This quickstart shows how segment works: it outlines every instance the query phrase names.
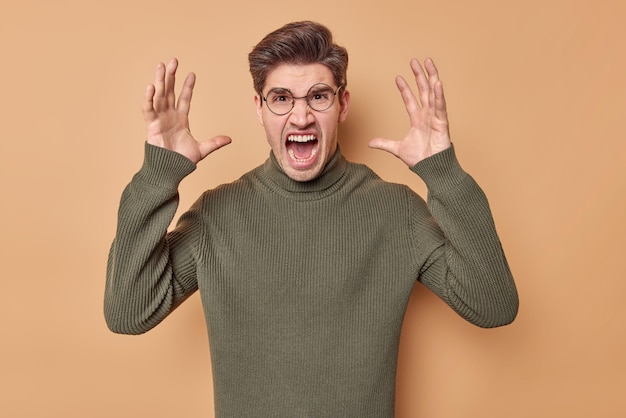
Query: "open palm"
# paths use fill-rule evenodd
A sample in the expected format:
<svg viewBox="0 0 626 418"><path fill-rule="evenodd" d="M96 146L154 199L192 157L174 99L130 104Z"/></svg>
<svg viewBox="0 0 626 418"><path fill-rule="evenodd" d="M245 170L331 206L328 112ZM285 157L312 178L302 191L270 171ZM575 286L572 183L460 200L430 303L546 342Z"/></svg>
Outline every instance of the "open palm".
<svg viewBox="0 0 626 418"><path fill-rule="evenodd" d="M398 76L396 82L407 111L409 115L410 125L409 131L403 139L398 141L382 138L373 139L369 144L370 147L386 151L394 155L411 167L420 161L451 146L448 124L448 120L442 82L439 78L437 69L432 59L426 59L424 64L425 70L417 60L413 59L410 63L419 91L419 101L415 96L408 84L402 77Z"/></svg>
<svg viewBox="0 0 626 418"><path fill-rule="evenodd" d="M162 63L158 64L155 76L155 83L147 86L142 110L147 127L147 143L178 152L196 164L212 152L232 142L230 137L222 135L216 136L206 141L196 141L190 132L189 123L189 113L191 100L195 83L195 74L190 73L185 80L177 102L175 92L175 79L178 63L177 59L172 59L166 66Z"/></svg>

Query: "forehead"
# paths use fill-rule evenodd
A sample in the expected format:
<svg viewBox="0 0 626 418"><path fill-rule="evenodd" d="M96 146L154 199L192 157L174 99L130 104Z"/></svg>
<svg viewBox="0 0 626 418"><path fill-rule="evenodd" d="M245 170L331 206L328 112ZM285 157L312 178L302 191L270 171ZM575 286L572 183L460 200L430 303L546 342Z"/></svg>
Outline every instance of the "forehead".
<svg viewBox="0 0 626 418"><path fill-rule="evenodd" d="M264 92L274 88L285 88L296 94L305 94L312 85L319 83L324 83L334 87L333 76L331 70L325 65L317 63L303 65L281 64L270 71L267 76L265 81Z"/></svg>

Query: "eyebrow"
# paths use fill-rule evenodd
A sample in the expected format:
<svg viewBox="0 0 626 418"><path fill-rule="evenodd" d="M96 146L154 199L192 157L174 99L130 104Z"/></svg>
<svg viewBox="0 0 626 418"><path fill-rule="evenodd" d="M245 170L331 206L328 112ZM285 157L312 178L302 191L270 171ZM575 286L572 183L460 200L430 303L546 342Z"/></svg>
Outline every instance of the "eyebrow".
<svg viewBox="0 0 626 418"><path fill-rule="evenodd" d="M321 82L315 84L309 88L307 94L314 94L320 91L329 90L334 91L332 87ZM274 93L281 94L288 93L293 96L294 96L293 92L290 89L282 87L274 87L269 90L266 94Z"/></svg>
<svg viewBox="0 0 626 418"><path fill-rule="evenodd" d="M272 92L277 93L285 93L285 92L289 93L293 95L293 94L289 89L282 87L275 87L268 90L267 94L268 94Z"/></svg>
<svg viewBox="0 0 626 418"><path fill-rule="evenodd" d="M334 89L330 86L322 83L318 83L318 84L312 86L309 90L309 92L313 93L321 91L329 90L330 91L334 91Z"/></svg>

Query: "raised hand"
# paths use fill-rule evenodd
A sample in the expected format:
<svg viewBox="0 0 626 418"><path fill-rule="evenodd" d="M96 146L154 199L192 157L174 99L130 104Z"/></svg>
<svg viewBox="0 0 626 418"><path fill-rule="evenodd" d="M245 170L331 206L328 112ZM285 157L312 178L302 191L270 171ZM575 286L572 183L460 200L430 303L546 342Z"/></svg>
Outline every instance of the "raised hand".
<svg viewBox="0 0 626 418"><path fill-rule="evenodd" d="M175 79L178 63L177 59L173 59L165 66L162 62L157 65L154 83L147 86L142 109L147 128L147 143L178 152L196 164L212 152L230 143L231 137L220 135L205 141L196 141L191 134L189 127L189 111L195 80L195 74L191 73L186 77L177 103L175 92Z"/></svg>
<svg viewBox="0 0 626 418"><path fill-rule="evenodd" d="M414 75L419 93L419 102L413 93L407 82L399 75L395 80L408 113L410 122L410 129L405 138L399 141L382 138L373 139L368 145L372 148L380 149L395 155L410 167L434 154L449 148L451 144L445 100L443 90L443 85L439 77L437 69L432 59L428 58L424 63L425 70L417 59L411 59L410 65Z"/></svg>

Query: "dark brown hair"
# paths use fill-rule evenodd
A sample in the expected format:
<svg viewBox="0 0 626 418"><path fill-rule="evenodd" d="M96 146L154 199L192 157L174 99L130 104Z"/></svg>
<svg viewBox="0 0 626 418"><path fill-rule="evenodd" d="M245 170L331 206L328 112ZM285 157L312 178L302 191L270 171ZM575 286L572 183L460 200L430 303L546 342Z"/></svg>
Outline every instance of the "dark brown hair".
<svg viewBox="0 0 626 418"><path fill-rule="evenodd" d="M345 87L347 83L348 54L346 49L333 43L333 37L331 31L323 25L310 21L301 21L287 24L265 36L253 49L248 55L250 71L253 81L255 91L261 96L264 87L267 75L274 68L282 64L304 65L315 63L320 63L325 65L331 70L334 80L338 87Z"/></svg>

